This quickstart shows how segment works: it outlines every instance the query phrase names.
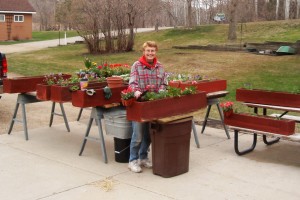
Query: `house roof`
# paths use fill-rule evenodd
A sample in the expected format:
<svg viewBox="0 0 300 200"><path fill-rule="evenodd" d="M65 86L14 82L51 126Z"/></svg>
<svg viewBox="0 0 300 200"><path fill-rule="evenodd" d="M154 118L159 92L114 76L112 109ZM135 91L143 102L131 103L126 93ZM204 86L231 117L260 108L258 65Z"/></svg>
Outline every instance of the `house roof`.
<svg viewBox="0 0 300 200"><path fill-rule="evenodd" d="M0 12L9 13L35 13L35 10L29 2L28 0L0 0Z"/></svg>

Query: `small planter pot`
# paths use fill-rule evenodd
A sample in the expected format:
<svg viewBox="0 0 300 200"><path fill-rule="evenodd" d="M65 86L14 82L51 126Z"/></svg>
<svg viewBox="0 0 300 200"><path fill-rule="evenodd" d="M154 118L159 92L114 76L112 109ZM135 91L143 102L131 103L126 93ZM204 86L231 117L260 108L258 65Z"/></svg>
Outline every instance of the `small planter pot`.
<svg viewBox="0 0 300 200"><path fill-rule="evenodd" d="M183 90L187 87L194 86L196 87L198 91L203 91L206 93L210 93L219 91L223 91L226 90L227 86L227 81L225 80L203 80L194 83L190 81L186 82L180 82L177 86L174 84L172 82L170 86L173 87L172 85L173 85L182 89Z"/></svg>
<svg viewBox="0 0 300 200"><path fill-rule="evenodd" d="M121 87L111 88L112 96L108 99L105 98L105 96L103 88L99 89L94 89L95 93L93 95L89 95L85 92L87 91L82 91L80 90L72 92L72 105L76 107L82 107L80 108L91 107L102 106L108 104L116 103L120 103L121 101L121 91L127 88L127 86L123 86Z"/></svg>
<svg viewBox="0 0 300 200"><path fill-rule="evenodd" d="M224 113L224 117L229 117L233 114L233 110L228 110L230 111L226 111L222 112Z"/></svg>
<svg viewBox="0 0 300 200"><path fill-rule="evenodd" d="M246 128L256 130L273 133L278 134L287 135L291 135L295 133L295 121L293 120L279 119L269 117L261 116L254 116L246 114L239 114L233 113L230 117L224 118L224 123L227 125Z"/></svg>
<svg viewBox="0 0 300 200"><path fill-rule="evenodd" d="M122 98L122 102L123 106L130 106L137 100L134 98L130 98L132 99L124 100Z"/></svg>
<svg viewBox="0 0 300 200"><path fill-rule="evenodd" d="M200 92L196 94L182 96L180 97L168 98L151 101L140 102L136 101L130 106L126 107L127 113L127 119L133 121L143 122L156 120L162 118L183 114L185 114L196 111L207 106L207 100L205 92Z"/></svg>
<svg viewBox="0 0 300 200"><path fill-rule="evenodd" d="M250 90L248 89L240 88L236 90L236 100L239 101L250 103L266 104L269 105L282 106L300 108L300 94L296 94L285 92L279 92L263 90L255 89Z"/></svg>
<svg viewBox="0 0 300 200"><path fill-rule="evenodd" d="M3 79L3 92L6 93L24 93L36 91L36 87L38 83L39 84L43 83L45 76L43 75L39 76L35 76L21 77L9 78ZM71 77L71 75L67 74L63 74L62 76L64 79L67 78Z"/></svg>
<svg viewBox="0 0 300 200"><path fill-rule="evenodd" d="M118 87L120 87L124 86L124 82L122 78L120 77L108 77L106 78L107 80L108 87L113 88Z"/></svg>
<svg viewBox="0 0 300 200"><path fill-rule="evenodd" d="M45 101L50 100L51 96L51 87L50 85L42 84L37 84L36 86L37 94L36 92L36 97L37 99Z"/></svg>
<svg viewBox="0 0 300 200"><path fill-rule="evenodd" d="M180 87L180 83L182 82L178 81L169 81L168 85L171 87L179 88Z"/></svg>

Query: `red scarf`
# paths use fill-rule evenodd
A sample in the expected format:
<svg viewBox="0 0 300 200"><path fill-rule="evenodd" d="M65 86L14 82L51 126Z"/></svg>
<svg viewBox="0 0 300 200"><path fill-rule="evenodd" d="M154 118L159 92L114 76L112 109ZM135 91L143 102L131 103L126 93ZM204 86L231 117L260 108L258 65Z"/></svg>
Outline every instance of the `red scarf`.
<svg viewBox="0 0 300 200"><path fill-rule="evenodd" d="M153 68L155 68L157 62L157 58L156 57L153 59L153 63L151 64L148 63L145 56L141 56L143 57L140 57L139 62L148 67L152 69Z"/></svg>

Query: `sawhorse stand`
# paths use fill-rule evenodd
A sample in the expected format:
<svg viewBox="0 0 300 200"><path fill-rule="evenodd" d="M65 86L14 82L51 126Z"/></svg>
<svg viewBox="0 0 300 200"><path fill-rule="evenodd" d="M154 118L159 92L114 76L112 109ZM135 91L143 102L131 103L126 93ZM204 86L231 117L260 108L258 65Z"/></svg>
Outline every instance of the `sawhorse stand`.
<svg viewBox="0 0 300 200"><path fill-rule="evenodd" d="M87 127L84 139L82 145L79 155L80 156L81 156L84 150L87 140L90 139L88 140L100 141L100 144L103 157L103 160L106 164L108 162L105 143L103 132L102 123L101 125L101 120L103 117L103 113L105 109L106 108L100 107L93 107L91 113L89 121ZM90 130L94 119L95 119L98 129L99 137L101 138L97 138L89 136Z"/></svg>
<svg viewBox="0 0 300 200"><path fill-rule="evenodd" d="M227 128L225 124L224 125L224 120L223 111L222 111L220 106L219 103L219 99L217 98L209 98L207 102L208 105L207 110L203 124L201 132L203 134L208 121L210 112L212 105L216 105L221 119L221 122L223 126L228 139L230 139L230 136Z"/></svg>
<svg viewBox="0 0 300 200"><path fill-rule="evenodd" d="M37 99L35 95L28 93L20 93L22 94L18 94L17 102L16 105L12 119L10 125L9 129L8 134L10 134L13 128L14 124L14 122L19 122L23 124L24 131L25 135L25 139L28 140L28 133L27 122L25 105L27 104L39 102L41 101ZM64 117L65 123L68 130L69 131L70 131L68 123L64 110L62 103L60 103L62 114L58 114L54 112L55 108L55 102L53 102L52 107L52 108L49 127L50 126L51 127L53 120L53 115L60 115ZM21 105L22 111L22 120L18 120L17 117L18 110L20 105Z"/></svg>

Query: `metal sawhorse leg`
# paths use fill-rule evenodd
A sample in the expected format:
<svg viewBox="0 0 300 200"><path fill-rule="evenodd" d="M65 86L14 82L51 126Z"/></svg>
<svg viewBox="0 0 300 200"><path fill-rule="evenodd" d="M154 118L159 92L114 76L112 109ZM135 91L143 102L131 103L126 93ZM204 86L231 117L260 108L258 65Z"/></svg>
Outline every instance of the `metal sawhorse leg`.
<svg viewBox="0 0 300 200"><path fill-rule="evenodd" d="M198 137L195 124L194 119L192 121L192 130L194 135L195 141L197 148L200 148L199 140Z"/></svg>
<svg viewBox="0 0 300 200"><path fill-rule="evenodd" d="M68 132L70 132L70 128L69 127L67 118L65 112L63 105L63 103L58 103L60 104L61 112L62 113L56 113L55 110L55 106L56 102L52 102L51 114L50 119L49 127L51 127L53 122L53 119L54 115L62 116L63 118Z"/></svg>
<svg viewBox="0 0 300 200"><path fill-rule="evenodd" d="M230 136L227 128L225 124L224 123L224 119L223 112L219 104L219 100L218 98L214 98L212 99L208 99L207 105L208 104L207 110L203 124L201 132L203 134L208 121L211 108L212 105L216 105L221 119L221 122L223 126L228 139L230 139Z"/></svg>
<svg viewBox="0 0 300 200"><path fill-rule="evenodd" d="M84 139L82 145L79 155L80 156L81 156L84 150L86 143L88 139L98 141L100 140L102 154L103 156L103 160L106 164L108 161L107 156L106 149L103 132L101 121L101 120L103 117L104 108L100 107L93 107L91 113L91 114L86 131ZM90 131L94 118L96 121L96 122L98 129L99 137L101 138L97 138L89 136Z"/></svg>
<svg viewBox="0 0 300 200"><path fill-rule="evenodd" d="M13 128L14 124L14 122L19 122L23 124L24 131L25 135L25 139L27 140L29 139L28 134L27 122L25 105L31 103L41 102L37 99L35 95L27 93L20 93L22 94L18 94L17 102L16 105L12 119L10 125L8 132L8 134L10 134ZM59 115L64 117L64 120L69 133L70 131L68 123L64 109L62 104L60 104L61 110L62 110L62 114L58 114L54 112L55 108L55 103L53 102L51 114L50 122L49 126L51 127L53 120L53 115ZM21 105L22 109L22 120L18 120L17 117L18 110L20 105Z"/></svg>
<svg viewBox="0 0 300 200"><path fill-rule="evenodd" d="M31 94L23 93L19 94L18 95L17 101L16 105L12 119L10 125L9 129L8 134L10 134L14 125L14 122L18 122L23 123L24 132L25 134L25 139L28 140L28 136L27 123L26 115L25 104L40 102L40 100L36 99L36 96ZM22 111L22 120L18 120L17 117L18 110L20 105L21 105Z"/></svg>

